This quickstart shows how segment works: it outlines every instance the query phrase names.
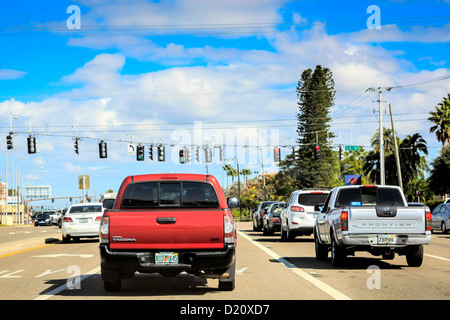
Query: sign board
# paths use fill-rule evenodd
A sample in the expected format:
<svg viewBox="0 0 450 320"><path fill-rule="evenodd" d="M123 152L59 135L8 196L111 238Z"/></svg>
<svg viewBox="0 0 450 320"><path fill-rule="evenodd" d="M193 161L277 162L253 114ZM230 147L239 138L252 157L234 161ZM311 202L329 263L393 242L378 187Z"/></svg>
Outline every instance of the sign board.
<svg viewBox="0 0 450 320"><path fill-rule="evenodd" d="M42 185L40 186L24 186L23 188L24 196L30 198L50 198L51 196L51 186L49 185Z"/></svg>
<svg viewBox="0 0 450 320"><path fill-rule="evenodd" d="M7 197L7 183L5 182L1 182L0 185L0 200L5 201Z"/></svg>
<svg viewBox="0 0 450 320"><path fill-rule="evenodd" d="M348 145L350 146L345 146L345 151L359 151L359 146L353 145Z"/></svg>
<svg viewBox="0 0 450 320"><path fill-rule="evenodd" d="M130 155L136 155L136 144L130 143L127 146L127 154Z"/></svg>
<svg viewBox="0 0 450 320"><path fill-rule="evenodd" d="M79 189L86 189L90 189L90 176L88 175L79 175L78 178L78 183ZM84 188L83 187L84 185Z"/></svg>
<svg viewBox="0 0 450 320"><path fill-rule="evenodd" d="M361 175L345 175L344 178L344 184L347 185L361 185Z"/></svg>

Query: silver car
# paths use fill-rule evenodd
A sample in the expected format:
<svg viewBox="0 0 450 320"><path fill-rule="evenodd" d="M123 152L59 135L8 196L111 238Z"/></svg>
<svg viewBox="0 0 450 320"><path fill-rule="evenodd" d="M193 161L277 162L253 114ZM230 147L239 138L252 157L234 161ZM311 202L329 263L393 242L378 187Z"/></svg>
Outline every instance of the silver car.
<svg viewBox="0 0 450 320"><path fill-rule="evenodd" d="M280 216L281 222L281 241L293 241L297 235L311 235L313 232L313 228L315 220L320 211L314 206L321 204L323 205L330 191L325 189L303 189L292 192L286 205L286 209L282 211Z"/></svg>
<svg viewBox="0 0 450 320"><path fill-rule="evenodd" d="M443 233L448 233L450 229L450 203L442 203L435 208L432 213L432 230L439 230Z"/></svg>

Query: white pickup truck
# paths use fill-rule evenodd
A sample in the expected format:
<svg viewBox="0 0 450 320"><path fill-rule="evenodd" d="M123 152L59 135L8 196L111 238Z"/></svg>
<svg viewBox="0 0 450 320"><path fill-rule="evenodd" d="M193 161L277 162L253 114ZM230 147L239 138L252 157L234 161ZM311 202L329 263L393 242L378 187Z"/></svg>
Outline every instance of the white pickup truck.
<svg viewBox="0 0 450 320"><path fill-rule="evenodd" d="M332 266L339 266L344 264L348 255L353 255L357 251L366 251L376 256L380 256L384 259L394 259L396 253L400 255L406 255L408 266L419 267L423 262L423 245L430 244L431 238L432 215L426 207L408 207L403 193L399 187L393 186L357 185L359 186L345 186L334 188L327 197L322 209L315 222L314 231L316 258L320 260L327 260L329 251L331 251Z"/></svg>

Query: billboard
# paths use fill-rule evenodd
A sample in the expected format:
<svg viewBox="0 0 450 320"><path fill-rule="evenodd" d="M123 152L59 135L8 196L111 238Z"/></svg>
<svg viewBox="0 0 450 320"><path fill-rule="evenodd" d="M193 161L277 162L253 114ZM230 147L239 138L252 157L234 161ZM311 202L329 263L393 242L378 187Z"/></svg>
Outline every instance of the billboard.
<svg viewBox="0 0 450 320"><path fill-rule="evenodd" d="M361 179L361 175L345 175L344 178L344 184L347 185L360 185L362 184Z"/></svg>

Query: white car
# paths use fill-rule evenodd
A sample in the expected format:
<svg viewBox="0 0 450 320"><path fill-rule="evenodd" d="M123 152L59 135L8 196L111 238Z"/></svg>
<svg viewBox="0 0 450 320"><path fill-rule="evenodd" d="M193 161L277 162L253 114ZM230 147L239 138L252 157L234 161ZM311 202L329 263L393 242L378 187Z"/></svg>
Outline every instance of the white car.
<svg viewBox="0 0 450 320"><path fill-rule="evenodd" d="M320 204L324 204L327 197L330 192L325 189L300 189L302 190L297 190L291 193L285 209L281 213L280 220L281 218L281 241L293 241L297 235L312 235L314 225L317 215L321 212L314 209L314 206Z"/></svg>
<svg viewBox="0 0 450 320"><path fill-rule="evenodd" d="M71 206L65 215L62 221L62 241L65 243L69 242L71 238L77 240L82 237L85 238L92 238L99 237L99 228L104 209L101 203L81 203L79 204L75 204Z"/></svg>

